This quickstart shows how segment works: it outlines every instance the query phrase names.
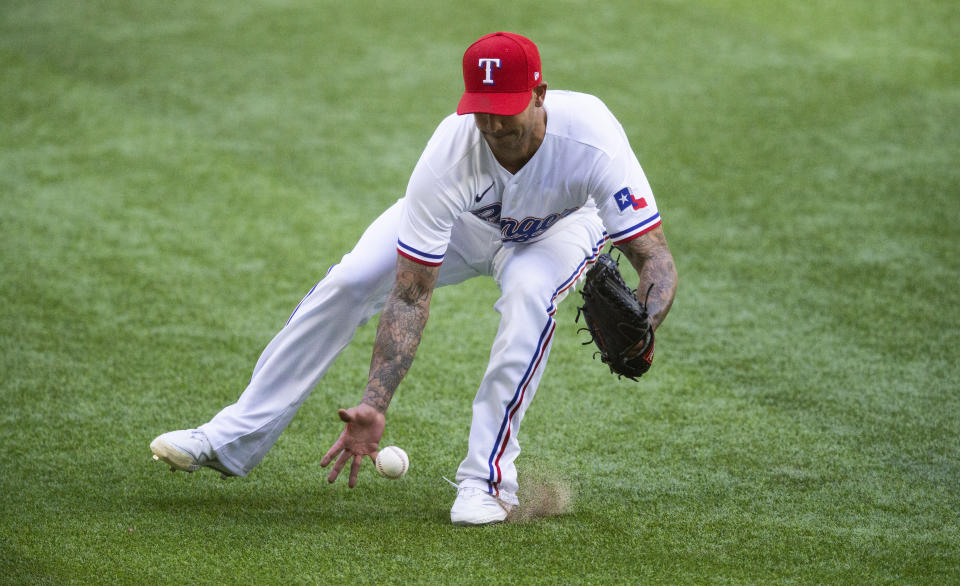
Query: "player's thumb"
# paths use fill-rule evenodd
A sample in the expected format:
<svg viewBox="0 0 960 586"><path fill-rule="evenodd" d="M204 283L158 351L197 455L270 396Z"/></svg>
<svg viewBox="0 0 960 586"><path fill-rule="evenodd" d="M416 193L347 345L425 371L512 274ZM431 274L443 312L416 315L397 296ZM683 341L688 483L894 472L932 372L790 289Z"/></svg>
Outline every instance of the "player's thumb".
<svg viewBox="0 0 960 586"><path fill-rule="evenodd" d="M341 420L348 423L353 421L353 416L348 410L344 409L338 409L338 415Z"/></svg>

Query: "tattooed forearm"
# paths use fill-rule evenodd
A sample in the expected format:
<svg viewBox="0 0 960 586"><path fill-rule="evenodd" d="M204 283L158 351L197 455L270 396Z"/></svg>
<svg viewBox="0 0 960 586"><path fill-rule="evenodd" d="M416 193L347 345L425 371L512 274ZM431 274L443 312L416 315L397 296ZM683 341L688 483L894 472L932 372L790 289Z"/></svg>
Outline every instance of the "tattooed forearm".
<svg viewBox="0 0 960 586"><path fill-rule="evenodd" d="M655 329L662 323L670 309L676 293L678 277L672 255L667 245L662 229L659 227L638 238L624 244L620 248L637 271L639 278L637 294L642 302L650 288L649 298L647 300L651 323Z"/></svg>
<svg viewBox="0 0 960 586"><path fill-rule="evenodd" d="M411 366L429 314L429 305L438 269L414 263L401 257L398 261L398 274L379 321L367 386L363 401L382 412L386 412L395 391Z"/></svg>

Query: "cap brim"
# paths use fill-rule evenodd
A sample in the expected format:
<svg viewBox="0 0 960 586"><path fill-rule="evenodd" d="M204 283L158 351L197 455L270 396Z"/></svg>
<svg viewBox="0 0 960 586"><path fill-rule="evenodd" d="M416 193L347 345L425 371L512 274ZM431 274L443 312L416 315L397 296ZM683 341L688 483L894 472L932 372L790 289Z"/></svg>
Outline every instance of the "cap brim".
<svg viewBox="0 0 960 586"><path fill-rule="evenodd" d="M484 113L507 116L519 114L528 106L532 98L532 90L525 90L518 92L465 92L458 105L457 114L461 115L471 113Z"/></svg>

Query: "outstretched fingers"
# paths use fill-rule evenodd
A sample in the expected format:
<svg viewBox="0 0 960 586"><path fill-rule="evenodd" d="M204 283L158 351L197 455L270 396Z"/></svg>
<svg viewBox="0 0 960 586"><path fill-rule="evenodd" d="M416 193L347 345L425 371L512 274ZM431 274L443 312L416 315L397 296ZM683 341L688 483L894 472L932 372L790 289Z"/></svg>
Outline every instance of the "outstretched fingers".
<svg viewBox="0 0 960 586"><path fill-rule="evenodd" d="M364 456L359 454L354 456L353 461L351 467L348 485L350 488L354 488L356 486L361 465L363 457Z"/></svg>
<svg viewBox="0 0 960 586"><path fill-rule="evenodd" d="M345 446L346 429L340 435L335 443L331 447L323 457L320 462L321 467L326 467L339 455L344 452ZM339 409L338 414L339 418L346 423L350 423L353 419L345 409ZM342 463L339 468L335 467L336 474L331 475L334 480L343 466Z"/></svg>
<svg viewBox="0 0 960 586"><path fill-rule="evenodd" d="M351 459L351 455L347 450L343 450L339 455L328 477L328 482L331 483L335 482L342 470L346 466L347 461ZM350 484L351 489L356 482L351 478L352 484Z"/></svg>
<svg viewBox="0 0 960 586"><path fill-rule="evenodd" d="M329 465L332 460L343 450L342 435L331 447L327 452L322 458L320 462L321 467L325 467Z"/></svg>
<svg viewBox="0 0 960 586"><path fill-rule="evenodd" d="M364 455L368 456L375 462L385 423L383 414L368 406L362 404L356 407L338 410L339 419L344 422L345 426L339 437L320 461L322 468L334 463L327 481L333 484L350 460L351 462L348 484L351 489L356 486Z"/></svg>

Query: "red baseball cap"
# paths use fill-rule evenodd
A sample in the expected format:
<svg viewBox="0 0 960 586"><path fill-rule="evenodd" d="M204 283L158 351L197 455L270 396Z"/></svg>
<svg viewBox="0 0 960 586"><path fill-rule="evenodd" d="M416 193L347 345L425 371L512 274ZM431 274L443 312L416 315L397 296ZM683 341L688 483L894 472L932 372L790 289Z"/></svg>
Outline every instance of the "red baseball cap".
<svg viewBox="0 0 960 586"><path fill-rule="evenodd" d="M533 89L542 83L541 64L538 49L532 41L520 35L506 32L496 32L482 37L468 47L463 58L463 74L465 90L457 109L457 115L477 112L509 116L518 114L526 108L531 99Z"/></svg>

